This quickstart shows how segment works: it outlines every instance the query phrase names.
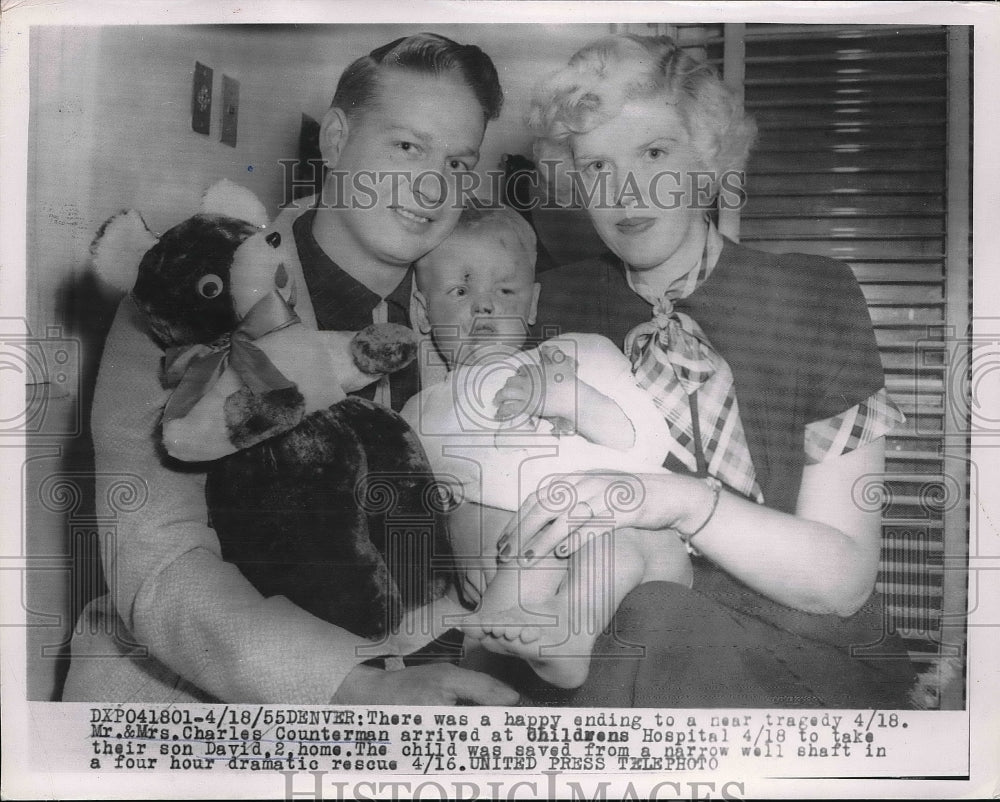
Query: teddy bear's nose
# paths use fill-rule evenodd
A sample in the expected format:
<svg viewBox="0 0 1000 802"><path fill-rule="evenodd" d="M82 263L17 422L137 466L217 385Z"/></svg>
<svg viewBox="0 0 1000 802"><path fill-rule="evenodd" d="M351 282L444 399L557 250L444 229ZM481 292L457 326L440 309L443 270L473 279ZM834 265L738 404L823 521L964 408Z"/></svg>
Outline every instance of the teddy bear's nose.
<svg viewBox="0 0 1000 802"><path fill-rule="evenodd" d="M279 232L275 231L266 236L265 241L273 248L278 248L281 243L281 237Z"/></svg>

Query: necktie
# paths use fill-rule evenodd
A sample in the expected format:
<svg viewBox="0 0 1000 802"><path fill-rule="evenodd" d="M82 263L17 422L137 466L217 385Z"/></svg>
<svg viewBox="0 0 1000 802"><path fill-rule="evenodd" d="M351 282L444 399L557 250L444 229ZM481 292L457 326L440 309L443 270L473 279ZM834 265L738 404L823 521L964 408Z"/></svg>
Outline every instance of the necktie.
<svg viewBox="0 0 1000 802"><path fill-rule="evenodd" d="M625 353L630 357L636 382L649 392L664 416L673 442L672 453L692 472L714 476L736 492L762 503L763 496L758 483L739 414L732 372L725 360L714 349L703 331L691 317L675 309L673 300L667 293L656 302L652 320L637 326L628 333L625 342Z"/></svg>
<svg viewBox="0 0 1000 802"><path fill-rule="evenodd" d="M389 375L384 375L378 381L375 389L374 402L388 409L392 409L391 396L391 391ZM389 323L388 306L386 301L383 297L373 310L372 316L374 324L385 323Z"/></svg>

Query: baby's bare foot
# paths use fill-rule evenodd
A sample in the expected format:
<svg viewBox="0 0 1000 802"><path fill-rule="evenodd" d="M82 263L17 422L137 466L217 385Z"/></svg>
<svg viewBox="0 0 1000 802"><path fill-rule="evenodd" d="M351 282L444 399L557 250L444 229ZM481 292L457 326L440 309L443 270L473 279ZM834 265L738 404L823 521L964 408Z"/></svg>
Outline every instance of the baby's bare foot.
<svg viewBox="0 0 1000 802"><path fill-rule="evenodd" d="M481 603L475 614L463 621L461 627L473 637L487 637L493 633L494 628L501 632L507 626L521 627L540 626L553 623L551 617L547 612L538 612L556 593L566 574L566 561L559 561L554 568L536 566L527 568L510 565L499 568L486 590Z"/></svg>
<svg viewBox="0 0 1000 802"><path fill-rule="evenodd" d="M525 609L523 605L517 604L506 609L486 609L482 607L474 613L467 615L458 626L469 636L476 639L497 639L530 643L538 640L540 627L555 626L558 622L557 617L542 611Z"/></svg>
<svg viewBox="0 0 1000 802"><path fill-rule="evenodd" d="M585 630L577 632L569 618L566 606L560 597L536 605L531 614L532 622L526 623L524 609L518 608L496 612L480 622L479 637L483 648L497 653L515 656L526 660L539 677L556 686L567 688L577 687L585 681L589 672L590 654L596 635Z"/></svg>

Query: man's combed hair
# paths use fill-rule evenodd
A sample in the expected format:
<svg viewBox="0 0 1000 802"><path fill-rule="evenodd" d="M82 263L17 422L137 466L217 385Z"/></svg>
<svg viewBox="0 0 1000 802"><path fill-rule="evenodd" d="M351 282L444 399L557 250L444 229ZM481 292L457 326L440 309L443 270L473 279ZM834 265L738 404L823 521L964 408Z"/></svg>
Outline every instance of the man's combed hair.
<svg viewBox="0 0 1000 802"><path fill-rule="evenodd" d="M545 160L571 165L570 138L575 134L587 133L616 116L627 101L655 97L676 106L704 169L715 171L717 176L744 168L756 133L756 126L734 94L720 79L712 66L693 58L668 37L647 37L635 35L612 35L594 42L575 53L567 65L542 82L535 90L526 124L536 136L535 155L537 162Z"/></svg>
<svg viewBox="0 0 1000 802"><path fill-rule="evenodd" d="M401 38L375 49L368 55L355 60L342 74L331 105L341 109L349 118L368 107L377 99L379 88L378 76L381 69L400 69L436 76L457 74L477 97L486 121L494 120L499 116L503 102L503 94L495 67L491 59L477 46L459 44L445 37L430 33L423 33Z"/></svg>

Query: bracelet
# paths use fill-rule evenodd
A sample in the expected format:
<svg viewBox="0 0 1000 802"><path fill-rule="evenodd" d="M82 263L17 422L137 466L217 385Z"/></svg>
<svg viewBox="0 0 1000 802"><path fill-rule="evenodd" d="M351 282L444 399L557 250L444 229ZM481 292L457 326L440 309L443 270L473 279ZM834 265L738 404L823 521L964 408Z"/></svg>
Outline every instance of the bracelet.
<svg viewBox="0 0 1000 802"><path fill-rule="evenodd" d="M721 493L722 484L716 477L708 476L704 480L713 493L713 497L711 507L704 521L692 532L688 534L683 533L677 530L678 535L687 547L691 548L691 540L706 527L713 517L716 511Z"/></svg>

